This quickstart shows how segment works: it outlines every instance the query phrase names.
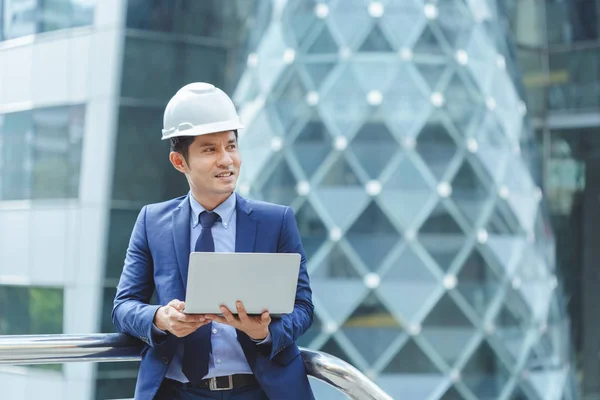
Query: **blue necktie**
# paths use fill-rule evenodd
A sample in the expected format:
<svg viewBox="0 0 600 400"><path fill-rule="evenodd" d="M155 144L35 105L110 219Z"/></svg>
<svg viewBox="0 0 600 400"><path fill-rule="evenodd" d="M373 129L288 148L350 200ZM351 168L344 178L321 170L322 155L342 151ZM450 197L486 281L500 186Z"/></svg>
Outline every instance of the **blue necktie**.
<svg viewBox="0 0 600 400"><path fill-rule="evenodd" d="M184 351L182 365L182 371L189 381L197 385L208 372L209 362L209 355L212 348L211 343L211 328L210 324L206 324L188 336L184 340ZM214 242L211 230L212 227L219 217L218 213L204 211L200 215L200 223L202 227L201 233L195 244L195 252L215 252Z"/></svg>

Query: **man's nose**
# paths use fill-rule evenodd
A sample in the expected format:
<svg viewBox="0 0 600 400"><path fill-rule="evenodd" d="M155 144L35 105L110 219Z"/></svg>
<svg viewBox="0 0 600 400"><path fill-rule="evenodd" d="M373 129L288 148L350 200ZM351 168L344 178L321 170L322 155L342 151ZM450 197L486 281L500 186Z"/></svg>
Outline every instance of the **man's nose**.
<svg viewBox="0 0 600 400"><path fill-rule="evenodd" d="M218 159L218 164L221 166L228 166L234 163L233 162L232 158L230 155L227 151L223 149L220 153L220 155Z"/></svg>

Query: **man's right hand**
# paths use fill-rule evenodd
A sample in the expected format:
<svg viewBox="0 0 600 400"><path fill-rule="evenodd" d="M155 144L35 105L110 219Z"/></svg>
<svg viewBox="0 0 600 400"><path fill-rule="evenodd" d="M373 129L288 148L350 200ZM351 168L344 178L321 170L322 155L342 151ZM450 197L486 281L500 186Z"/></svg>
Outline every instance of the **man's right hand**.
<svg viewBox="0 0 600 400"><path fill-rule="evenodd" d="M160 307L155 314L153 322L157 328L164 331L168 331L172 334L178 337L184 337L192 333L202 326L211 322L202 315L189 315L182 312L185 306L184 302L174 299L165 306Z"/></svg>

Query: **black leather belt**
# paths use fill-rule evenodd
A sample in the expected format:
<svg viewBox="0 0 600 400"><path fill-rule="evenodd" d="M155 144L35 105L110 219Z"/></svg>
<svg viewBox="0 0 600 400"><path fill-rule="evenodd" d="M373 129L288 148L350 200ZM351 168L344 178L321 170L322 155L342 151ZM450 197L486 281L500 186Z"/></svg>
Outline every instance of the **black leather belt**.
<svg viewBox="0 0 600 400"><path fill-rule="evenodd" d="M190 382L184 383L166 378L169 383L186 387L191 387L207 389L214 391L231 390L235 388L239 388L252 385L257 385L256 378L251 374L236 374L234 375L217 377L205 379L196 384Z"/></svg>

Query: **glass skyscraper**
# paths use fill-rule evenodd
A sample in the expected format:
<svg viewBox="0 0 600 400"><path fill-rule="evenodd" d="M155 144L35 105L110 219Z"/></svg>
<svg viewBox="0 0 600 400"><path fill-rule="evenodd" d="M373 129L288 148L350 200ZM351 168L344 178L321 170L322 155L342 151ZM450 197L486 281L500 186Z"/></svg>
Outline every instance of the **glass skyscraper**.
<svg viewBox="0 0 600 400"><path fill-rule="evenodd" d="M577 397L572 380L569 326L562 293L555 271L554 244L539 179L532 129L502 3L472 0L426 3L402 0L382 2L346 1L319 2L307 1L272 2L262 40L250 52L235 96L247 127L239 141L246 160L239 187L242 192L257 198L294 206L308 256L317 316L315 325L302 343L341 357L366 372L394 398L560 399Z"/></svg>

